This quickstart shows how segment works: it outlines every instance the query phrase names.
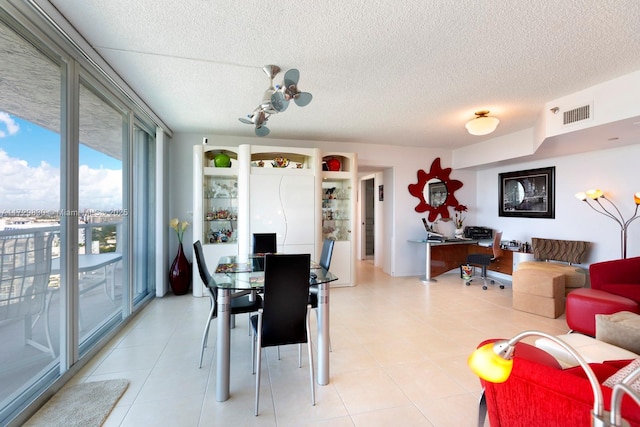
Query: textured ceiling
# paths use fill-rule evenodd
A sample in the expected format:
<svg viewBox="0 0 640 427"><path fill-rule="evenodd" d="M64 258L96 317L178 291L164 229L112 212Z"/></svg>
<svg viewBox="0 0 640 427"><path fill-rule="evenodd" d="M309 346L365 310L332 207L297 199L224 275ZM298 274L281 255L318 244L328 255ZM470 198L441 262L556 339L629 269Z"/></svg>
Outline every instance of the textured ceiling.
<svg viewBox="0 0 640 427"><path fill-rule="evenodd" d="M533 126L543 109L544 103L640 69L640 2L636 0L571 0L551 2L452 0L429 1L419 0L396 1L238 0L49 0L173 131L253 136L253 127L237 121L257 107L269 82L261 67L268 64L300 69L300 89L313 93L313 101L303 109L292 104L287 111L269 118L270 138L349 141L431 147L460 147ZM463 125L479 109L488 109L501 120L497 132L487 137L468 136Z"/></svg>

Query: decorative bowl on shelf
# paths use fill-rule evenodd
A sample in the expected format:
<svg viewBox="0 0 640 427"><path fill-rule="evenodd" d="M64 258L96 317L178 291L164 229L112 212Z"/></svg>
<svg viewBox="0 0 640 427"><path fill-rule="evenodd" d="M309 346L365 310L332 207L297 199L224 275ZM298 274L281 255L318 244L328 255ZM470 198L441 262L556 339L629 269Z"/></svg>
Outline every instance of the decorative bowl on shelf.
<svg viewBox="0 0 640 427"><path fill-rule="evenodd" d="M289 161L287 158L283 157L276 157L272 162L272 166L275 168L285 168L289 165Z"/></svg>

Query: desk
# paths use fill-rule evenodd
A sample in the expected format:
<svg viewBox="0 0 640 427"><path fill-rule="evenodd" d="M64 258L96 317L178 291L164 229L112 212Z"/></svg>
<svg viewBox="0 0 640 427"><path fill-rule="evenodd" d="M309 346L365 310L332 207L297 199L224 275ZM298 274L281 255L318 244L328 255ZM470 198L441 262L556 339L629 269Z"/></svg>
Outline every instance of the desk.
<svg viewBox="0 0 640 427"><path fill-rule="evenodd" d="M453 239L444 242L436 241L423 240L408 240L412 243L425 244L425 276L420 278L422 282L427 283L436 281L433 277L457 268L462 264L466 264L466 258L468 254L477 253L483 253L492 254L492 248L478 245L479 240L469 240ZM511 275L513 271L513 260L514 252L509 250L503 250L503 255L489 266L488 270L499 272L504 274Z"/></svg>
<svg viewBox="0 0 640 427"><path fill-rule="evenodd" d="M231 318L230 307L232 291L253 290L258 291L264 289L264 271L253 271L256 263L250 262L243 263L238 261L238 257L222 257L219 261L214 274L214 278L218 287L218 307L217 330L216 359L216 400L220 402L225 401L229 398L230 380L230 326ZM339 278L323 268L313 261L310 267L317 278L310 280L310 285L318 285L318 314L317 329L318 341L317 384L322 385L328 385L329 379L329 283Z"/></svg>
<svg viewBox="0 0 640 427"><path fill-rule="evenodd" d="M453 269L466 262L466 257L469 251L468 247L473 246L477 247L478 240L467 240L457 239L443 242L439 241L422 239L423 240L408 240L413 243L425 244L425 276L420 278L423 283L436 282L432 277ZM441 248L435 251L432 251L432 245Z"/></svg>

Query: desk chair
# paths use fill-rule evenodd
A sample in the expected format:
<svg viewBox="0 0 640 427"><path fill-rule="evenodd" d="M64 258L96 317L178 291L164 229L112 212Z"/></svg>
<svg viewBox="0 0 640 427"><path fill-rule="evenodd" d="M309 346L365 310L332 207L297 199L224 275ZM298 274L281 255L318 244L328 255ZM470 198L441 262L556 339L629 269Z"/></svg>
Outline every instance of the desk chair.
<svg viewBox="0 0 640 427"><path fill-rule="evenodd" d="M255 415L258 416L261 367L261 360L262 348L267 347L307 343L310 375L312 405L315 405L315 389L313 359L310 336L309 313L310 307L308 303L309 293L308 289L310 274L310 254L284 254L280 255L268 254L265 258L264 285L264 303L257 315L252 315L250 319L253 333L252 346L252 352L255 356L254 372L257 365L256 382ZM299 357L298 364L301 368L301 352L299 346Z"/></svg>
<svg viewBox="0 0 640 427"><path fill-rule="evenodd" d="M502 256L503 252L501 248L501 240L502 232L496 232L494 235L492 245L492 254L480 253L476 253L467 255L467 264L477 266L481 266L482 268L481 276L483 280L482 290L487 290L487 267L492 263ZM504 289L504 285L494 279L490 279L490 283L494 284L498 282L500 289ZM469 286L472 280L471 278L464 283Z"/></svg>
<svg viewBox="0 0 640 427"><path fill-rule="evenodd" d="M252 254L272 254L277 252L276 233L253 233L252 246ZM256 258L254 261L254 269L260 271L264 271L264 259L260 258Z"/></svg>
<svg viewBox="0 0 640 427"><path fill-rule="evenodd" d="M200 276L207 288L210 301L210 310L206 322L201 344L201 350L199 364L201 369L204 351L207 344L211 320L217 317L217 302L218 288L206 265L203 250L199 240L193 244L196 259ZM231 315L255 312L262 306L262 299L259 295L255 295L252 301L249 292L238 292L231 295Z"/></svg>

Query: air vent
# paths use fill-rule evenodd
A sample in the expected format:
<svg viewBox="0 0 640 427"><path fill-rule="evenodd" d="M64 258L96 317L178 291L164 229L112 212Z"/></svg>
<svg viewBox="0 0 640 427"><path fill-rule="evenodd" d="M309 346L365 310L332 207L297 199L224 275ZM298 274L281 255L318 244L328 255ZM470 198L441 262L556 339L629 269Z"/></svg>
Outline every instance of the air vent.
<svg viewBox="0 0 640 427"><path fill-rule="evenodd" d="M592 118L591 117L590 114L591 109L591 105L583 105L585 106L578 107L571 110L565 111L563 114L563 124L565 125Z"/></svg>

